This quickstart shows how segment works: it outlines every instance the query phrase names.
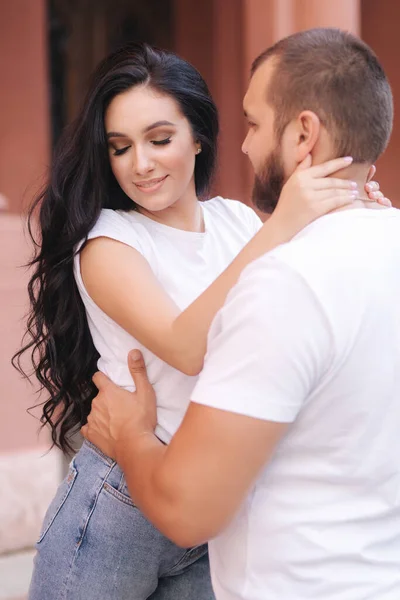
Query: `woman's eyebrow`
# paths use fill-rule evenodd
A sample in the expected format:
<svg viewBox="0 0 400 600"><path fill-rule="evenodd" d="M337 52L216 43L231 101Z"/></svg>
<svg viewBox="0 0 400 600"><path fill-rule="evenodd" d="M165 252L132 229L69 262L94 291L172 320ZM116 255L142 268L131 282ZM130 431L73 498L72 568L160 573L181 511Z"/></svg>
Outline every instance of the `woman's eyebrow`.
<svg viewBox="0 0 400 600"><path fill-rule="evenodd" d="M114 132L112 131L107 133L107 139L109 139L115 137L121 137L123 138L130 137L125 134L118 132Z"/></svg>
<svg viewBox="0 0 400 600"><path fill-rule="evenodd" d="M175 127L177 126L173 123L169 121L165 120L162 120L155 122L146 127L141 132L146 133L156 128L163 126L171 126ZM124 133L111 131L107 133L107 139L109 139L115 137L128 138L126 137L130 137Z"/></svg>
<svg viewBox="0 0 400 600"><path fill-rule="evenodd" d="M173 123L169 121L165 120L160 120L146 127L143 131L143 133L146 133L158 127L165 126L171 126L175 127L176 125Z"/></svg>

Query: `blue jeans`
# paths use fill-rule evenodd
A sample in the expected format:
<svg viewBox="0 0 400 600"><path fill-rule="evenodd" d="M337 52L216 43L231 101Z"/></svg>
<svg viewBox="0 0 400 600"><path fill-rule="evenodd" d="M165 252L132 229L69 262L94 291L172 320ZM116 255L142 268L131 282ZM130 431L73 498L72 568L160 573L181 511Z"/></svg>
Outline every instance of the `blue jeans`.
<svg viewBox="0 0 400 600"><path fill-rule="evenodd" d="M71 463L68 475L60 486L46 514L38 542L33 575L28 600L214 600L210 579L207 546L203 545L189 550L178 547L159 532L134 505L129 495L123 474L117 464L86 441Z"/></svg>

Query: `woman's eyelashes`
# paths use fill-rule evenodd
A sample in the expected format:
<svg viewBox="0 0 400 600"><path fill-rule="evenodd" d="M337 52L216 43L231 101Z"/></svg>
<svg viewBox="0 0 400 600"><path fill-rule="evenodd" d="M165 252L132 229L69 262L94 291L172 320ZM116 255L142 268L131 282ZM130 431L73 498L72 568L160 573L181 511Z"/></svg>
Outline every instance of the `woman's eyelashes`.
<svg viewBox="0 0 400 600"><path fill-rule="evenodd" d="M152 144L157 146L158 145L165 145L170 143L171 141L171 137L168 137L162 140L152 140L151 142Z"/></svg>
<svg viewBox="0 0 400 600"><path fill-rule="evenodd" d="M127 146L119 149L114 149L113 155L115 156L119 156L125 153L130 147L131 146Z"/></svg>
<svg viewBox="0 0 400 600"><path fill-rule="evenodd" d="M171 137L168 137L161 140L150 140L150 143L155 146L161 146L169 144L171 141ZM114 148L113 156L118 156L122 155L127 152L131 146L132 145L129 145L119 149Z"/></svg>

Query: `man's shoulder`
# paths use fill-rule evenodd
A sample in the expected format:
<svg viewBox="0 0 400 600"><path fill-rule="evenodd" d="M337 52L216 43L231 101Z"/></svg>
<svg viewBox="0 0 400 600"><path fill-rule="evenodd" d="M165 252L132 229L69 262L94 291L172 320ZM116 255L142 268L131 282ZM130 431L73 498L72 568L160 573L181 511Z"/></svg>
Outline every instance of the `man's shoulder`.
<svg viewBox="0 0 400 600"><path fill-rule="evenodd" d="M385 264L385 272L394 278L400 263L400 211L396 209L385 209L381 211L360 209L339 212L322 217L307 227L289 242L281 245L254 262L244 273L249 283L254 280L254 285L268 293L268 281L272 281L271 272L275 272L274 281L288 282L297 280L302 289L307 289L325 305L329 298L336 298L343 293L343 289L350 290L353 295L369 290L375 278L382 277L382 265Z"/></svg>
<svg viewBox="0 0 400 600"><path fill-rule="evenodd" d="M371 231L377 229L379 218L375 219L372 211L362 210L354 211L350 210L328 214L317 219L302 230L288 242L277 247L266 255L275 259L295 270L298 269L302 272L312 271L320 269L324 270L331 267L335 269L341 266L343 262L348 263L352 257L356 262L363 254L365 245L371 241ZM400 217L400 211L395 211L395 217Z"/></svg>
<svg viewBox="0 0 400 600"><path fill-rule="evenodd" d="M273 294L279 296L276 287L280 288L282 294L291 289L306 295L315 293L315 288L319 289L329 277L335 278L334 273L340 273L348 258L345 247L338 247L338 238L337 233L331 231L331 227L326 228L324 224L315 222L314 226L309 226L288 242L280 245L259 258L246 267L240 279L241 284L256 291L259 297ZM290 300L296 303L296 297Z"/></svg>
<svg viewBox="0 0 400 600"><path fill-rule="evenodd" d="M308 278L304 276L304 270L301 263L307 264L307 261L295 260L296 252L292 253L288 243L276 249L276 251L272 251L251 262L243 271L238 282L231 292L232 295L241 294L248 294L249 303L256 297L261 304L267 296L269 299L273 296L278 298L283 295L290 289L295 289L299 292L305 290L309 287L308 282ZM295 297L291 299L295 302Z"/></svg>

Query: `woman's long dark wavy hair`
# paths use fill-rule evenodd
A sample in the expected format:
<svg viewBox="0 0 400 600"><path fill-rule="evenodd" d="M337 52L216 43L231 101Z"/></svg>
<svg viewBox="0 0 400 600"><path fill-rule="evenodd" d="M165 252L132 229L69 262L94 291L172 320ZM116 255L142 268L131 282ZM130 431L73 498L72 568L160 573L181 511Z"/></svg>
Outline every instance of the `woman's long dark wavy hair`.
<svg viewBox="0 0 400 600"><path fill-rule="evenodd" d="M97 368L98 353L94 346L89 329L85 311L73 274L73 261L77 244L85 239L98 218L102 208L129 210L135 209L134 203L120 188L110 168L104 120L106 110L113 98L137 85L148 85L159 92L173 97L191 125L194 139L201 143L202 152L195 158L195 183L197 196L204 196L208 189L215 164L218 129L217 110L204 80L194 67L176 55L142 44L128 44L102 61L95 72L83 107L76 121L66 128L54 154L49 182L33 203L28 215L28 230L35 247L34 256L29 265L34 270L28 286L30 306L23 346L13 357L13 364L24 376L29 377L20 359L28 352L41 389L48 393L49 397L43 404L41 423L50 425L52 442L65 452L72 451L71 435L86 422L93 398L97 391L91 379ZM37 226L37 211L40 239L36 242L34 231Z"/></svg>

